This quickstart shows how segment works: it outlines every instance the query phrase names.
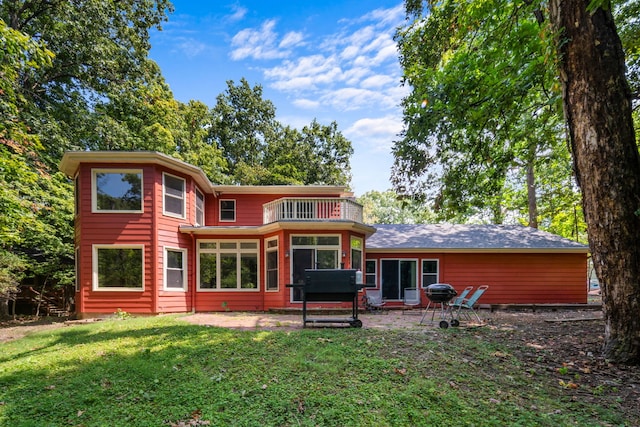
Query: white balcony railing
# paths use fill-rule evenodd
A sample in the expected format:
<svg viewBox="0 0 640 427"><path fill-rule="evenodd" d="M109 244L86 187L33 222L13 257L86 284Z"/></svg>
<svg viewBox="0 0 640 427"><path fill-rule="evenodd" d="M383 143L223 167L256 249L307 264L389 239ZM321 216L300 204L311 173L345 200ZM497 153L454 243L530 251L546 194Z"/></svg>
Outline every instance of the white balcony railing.
<svg viewBox="0 0 640 427"><path fill-rule="evenodd" d="M289 198L287 197L272 201L263 205L263 220L265 224L281 221L336 221L340 220L351 221L362 223L363 219L363 210L362 206L351 199L343 198Z"/></svg>

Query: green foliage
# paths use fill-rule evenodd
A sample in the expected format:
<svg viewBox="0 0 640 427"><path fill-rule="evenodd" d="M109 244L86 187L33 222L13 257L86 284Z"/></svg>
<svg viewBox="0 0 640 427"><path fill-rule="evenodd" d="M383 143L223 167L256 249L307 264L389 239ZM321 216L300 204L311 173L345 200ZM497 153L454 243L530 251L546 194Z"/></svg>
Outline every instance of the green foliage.
<svg viewBox="0 0 640 427"><path fill-rule="evenodd" d="M329 329L286 331L238 331L185 324L174 316L138 318L121 315L126 321L116 319L50 330L1 344L0 370L0 426L128 425L135 426L189 425L282 426L397 426L624 425L626 421L616 407L588 406L570 398L551 370L534 374L522 368L521 362L509 355L504 343L493 337L491 328L450 330L426 335L423 330Z"/></svg>
<svg viewBox="0 0 640 427"><path fill-rule="evenodd" d="M350 156L354 153L351 144L339 131L335 121L327 126L319 124L315 119L301 130L285 127L275 119L276 110L271 101L262 99L262 86L251 87L245 79L241 79L237 87L232 80L227 82L227 90L218 96L216 105L211 109L212 121L208 137L221 151L226 163L232 182L236 184L253 185L304 184L348 185L350 181Z"/></svg>
<svg viewBox="0 0 640 427"><path fill-rule="evenodd" d="M437 221L436 217L431 211L426 204L418 199L412 199L405 197L398 196L395 192L390 190L385 192L371 191L364 194L358 198L358 202L363 206L363 210L364 222L368 224L414 224L433 223Z"/></svg>
<svg viewBox="0 0 640 427"><path fill-rule="evenodd" d="M401 140L394 144L393 184L400 193L424 197L432 201L435 212L444 220L495 222L514 221L526 223L537 220L542 226L555 221L550 206L573 206L579 195L572 179L569 154L564 139L559 89L555 81L554 57L548 28L537 21L535 7L507 0L478 0L467 2L451 1L430 4L427 12L417 2L407 3L408 13L413 19L396 33L406 80L413 92L403 100L405 127ZM527 192L527 170L535 171L535 193ZM568 191L549 191L555 183L561 183Z"/></svg>

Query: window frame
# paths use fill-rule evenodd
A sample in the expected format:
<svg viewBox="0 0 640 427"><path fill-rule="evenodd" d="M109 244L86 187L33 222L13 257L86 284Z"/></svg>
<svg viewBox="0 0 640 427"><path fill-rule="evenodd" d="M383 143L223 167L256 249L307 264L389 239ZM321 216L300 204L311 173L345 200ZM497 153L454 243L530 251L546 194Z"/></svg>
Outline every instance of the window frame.
<svg viewBox="0 0 640 427"><path fill-rule="evenodd" d="M261 279L260 250L261 252L260 240L256 239L198 239L197 244L196 275L196 288L198 292L259 292L261 288L260 283ZM201 254L211 254L215 255L216 267L215 287L207 288L201 286ZM236 288L228 288L222 287L223 280L222 271L221 255L227 255L231 254L236 254ZM256 266L255 272L256 278L256 284L255 288L243 288L241 271L242 269L242 254L255 254ZM235 249L221 247L221 245L235 243L236 245ZM244 243L255 244L255 248L241 248ZM215 248L203 248L201 244L215 244Z"/></svg>
<svg viewBox="0 0 640 427"><path fill-rule="evenodd" d="M186 219L186 179L163 171L163 183L162 187L163 193L163 215L176 218L182 219ZM168 177L178 180L182 182L182 190L181 192L182 196L180 197L173 195L167 192L167 188L166 179ZM181 208L182 212L181 214L173 212L167 210L167 197L182 201L181 202Z"/></svg>
<svg viewBox="0 0 640 427"><path fill-rule="evenodd" d="M144 174L143 169L139 168L91 168L91 193L92 213L96 213L100 214L104 213L109 214L116 213L139 214L144 213ZM98 201L97 174L139 174L141 182L140 195L140 209L132 210L116 210L98 209Z"/></svg>
<svg viewBox="0 0 640 427"><path fill-rule="evenodd" d="M164 256L163 263L163 290L171 292L185 292L188 290L187 265L188 267L187 261L188 253L187 249L174 247L165 246L163 252ZM180 270L173 268L172 270L178 271L182 272L182 287L168 287L168 274L169 270L168 261L168 252L176 252L181 254L182 258L182 267Z"/></svg>
<svg viewBox="0 0 640 427"><path fill-rule="evenodd" d="M194 192L195 196L194 210L195 216L194 221L196 226L205 226L205 197L204 192L200 191L198 187L196 187ZM198 196L200 193L201 197L202 203L201 209L199 206L198 201L200 200ZM198 220L199 216L201 216L201 221Z"/></svg>
<svg viewBox="0 0 640 427"><path fill-rule="evenodd" d="M420 278L421 286L423 289L430 285L431 283L425 285L425 275L432 275L435 273L425 273L425 262L436 262L435 283L439 283L440 271L440 259L429 259L425 258L420 260Z"/></svg>
<svg viewBox="0 0 640 427"><path fill-rule="evenodd" d="M350 264L352 269L356 269L362 272L364 265L364 239L354 236L350 236ZM356 264L353 260L357 260Z"/></svg>
<svg viewBox="0 0 640 427"><path fill-rule="evenodd" d="M265 276L265 292L278 292L279 290L279 239L280 238L276 237L265 239L264 246L265 244L265 260L264 264ZM276 264L275 268L269 269L269 261L268 259L269 255L274 253L275 251ZM270 277L269 273L275 271L276 275L276 280L275 287L270 287ZM269 246L269 244L275 242L275 246Z"/></svg>
<svg viewBox="0 0 640 427"><path fill-rule="evenodd" d="M237 214L237 204L235 199L220 199L219 202L219 221L222 222L236 222ZM231 210L227 209L223 209L222 204L223 206L223 202L229 202L233 203L233 209ZM231 212L233 215L233 219L223 218L223 212Z"/></svg>
<svg viewBox="0 0 640 427"><path fill-rule="evenodd" d="M378 289L378 259L366 259L364 263L365 270L364 271L364 280L365 284L369 285L373 284ZM373 272L370 274L367 268L369 263L373 263ZM368 280L373 276L373 281L371 282Z"/></svg>
<svg viewBox="0 0 640 427"><path fill-rule="evenodd" d="M145 244L92 244L92 290L99 292L144 292L145 288ZM98 272L99 263L98 254L100 249L139 249L141 252L141 287L101 287L99 284L99 270Z"/></svg>

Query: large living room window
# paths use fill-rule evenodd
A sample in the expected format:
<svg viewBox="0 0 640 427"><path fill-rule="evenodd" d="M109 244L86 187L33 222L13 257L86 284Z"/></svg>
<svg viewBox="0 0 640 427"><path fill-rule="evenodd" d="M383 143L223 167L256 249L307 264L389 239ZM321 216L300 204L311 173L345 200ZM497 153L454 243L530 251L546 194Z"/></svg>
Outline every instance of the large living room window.
<svg viewBox="0 0 640 427"><path fill-rule="evenodd" d="M99 290L122 291L139 291L143 290L143 271L144 249L144 245L93 245L93 290Z"/></svg>
<svg viewBox="0 0 640 427"><path fill-rule="evenodd" d="M142 188L143 176L142 170L136 169L94 169L92 172L92 212L141 213L143 210Z"/></svg>
<svg viewBox="0 0 640 427"><path fill-rule="evenodd" d="M164 173L163 178L164 208L163 213L166 215L181 218L185 218L185 180L175 176Z"/></svg>
<svg viewBox="0 0 640 427"><path fill-rule="evenodd" d="M240 241L219 240L215 241L200 241L198 248L198 290L231 290L254 291L258 290L259 252L259 246L258 241Z"/></svg>

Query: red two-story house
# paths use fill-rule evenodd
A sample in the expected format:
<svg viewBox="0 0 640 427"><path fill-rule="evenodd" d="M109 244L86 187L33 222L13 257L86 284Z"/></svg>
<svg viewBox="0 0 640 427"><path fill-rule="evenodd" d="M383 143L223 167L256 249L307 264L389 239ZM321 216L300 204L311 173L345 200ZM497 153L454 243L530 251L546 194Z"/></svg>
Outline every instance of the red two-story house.
<svg viewBox="0 0 640 427"><path fill-rule="evenodd" d="M305 269L349 268L363 270L368 283L382 289L390 305L401 304L404 289L445 282L461 288L469 284L491 284L483 302L537 303L550 302L586 303L587 247L551 234L519 227L483 226L479 228L425 225L381 226L381 233L368 254L367 243L377 228L363 223L362 207L343 186L233 186L212 184L199 168L158 152L66 152L59 168L75 180L76 310L80 316L123 311L134 313L152 313L226 311L261 311L301 306L300 289L286 286L303 281ZM322 307L341 303L313 303Z"/></svg>

